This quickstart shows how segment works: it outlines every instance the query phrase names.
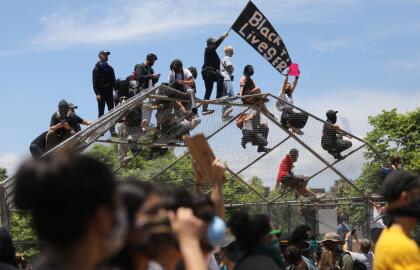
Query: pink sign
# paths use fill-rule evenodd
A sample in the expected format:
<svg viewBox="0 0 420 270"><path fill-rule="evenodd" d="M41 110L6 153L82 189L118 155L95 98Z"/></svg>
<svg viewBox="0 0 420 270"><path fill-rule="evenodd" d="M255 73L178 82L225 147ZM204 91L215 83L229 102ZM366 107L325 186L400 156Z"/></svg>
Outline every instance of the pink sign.
<svg viewBox="0 0 420 270"><path fill-rule="evenodd" d="M288 75L291 76L299 76L300 72L299 69L299 65L296 63L292 63L289 68L289 70Z"/></svg>

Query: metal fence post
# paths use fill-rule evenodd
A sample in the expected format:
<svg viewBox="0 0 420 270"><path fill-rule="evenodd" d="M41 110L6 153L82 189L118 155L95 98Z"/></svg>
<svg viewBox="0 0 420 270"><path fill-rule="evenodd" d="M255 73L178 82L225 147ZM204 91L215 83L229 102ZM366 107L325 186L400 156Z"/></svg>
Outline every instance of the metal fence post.
<svg viewBox="0 0 420 270"><path fill-rule="evenodd" d="M370 229L371 225L370 206L370 201L369 197L365 197L364 203L365 205L365 227L366 229L365 234L367 239L371 240L371 236Z"/></svg>

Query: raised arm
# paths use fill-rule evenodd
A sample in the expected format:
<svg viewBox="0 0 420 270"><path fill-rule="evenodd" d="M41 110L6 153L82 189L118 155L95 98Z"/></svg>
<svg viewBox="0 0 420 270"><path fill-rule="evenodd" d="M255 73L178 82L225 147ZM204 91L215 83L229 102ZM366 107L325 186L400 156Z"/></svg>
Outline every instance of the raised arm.
<svg viewBox="0 0 420 270"><path fill-rule="evenodd" d="M225 33L220 37L217 39L213 46L210 47L215 50L220 46L223 41L228 35L227 31L226 33Z"/></svg>
<svg viewBox="0 0 420 270"><path fill-rule="evenodd" d="M215 207L216 212L219 217L223 219L224 219L224 210L225 212L224 205L223 186L225 167L221 160L217 158L213 162L211 167L212 173L212 178L214 179L211 179L213 184L211 195L211 199Z"/></svg>
<svg viewBox="0 0 420 270"><path fill-rule="evenodd" d="M295 89L297 86L299 78L299 76L296 76L292 85L291 90L291 94L294 94L292 93L296 90Z"/></svg>
<svg viewBox="0 0 420 270"><path fill-rule="evenodd" d="M286 75L284 81L283 86L282 84L281 94L283 94L284 96L288 82L288 75Z"/></svg>

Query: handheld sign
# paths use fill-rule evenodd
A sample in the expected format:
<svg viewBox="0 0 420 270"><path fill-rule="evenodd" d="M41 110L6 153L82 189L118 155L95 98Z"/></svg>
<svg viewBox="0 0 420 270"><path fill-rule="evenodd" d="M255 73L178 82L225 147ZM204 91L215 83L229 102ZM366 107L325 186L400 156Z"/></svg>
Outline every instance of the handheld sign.
<svg viewBox="0 0 420 270"><path fill-rule="evenodd" d="M281 73L285 69L290 66L292 62L290 58L285 45L282 39L265 16L258 9L250 0L244 9L234 23L231 28L246 41L277 70Z"/></svg>
<svg viewBox="0 0 420 270"><path fill-rule="evenodd" d="M289 70L288 75L291 76L299 76L300 74L299 65L296 63L292 63L289 68Z"/></svg>
<svg viewBox="0 0 420 270"><path fill-rule="evenodd" d="M187 135L184 135L183 138L191 154L193 161L193 168L196 176L197 186L203 182L208 182L212 180L212 173L211 168L212 164L215 159L215 156L207 141L202 133L191 137Z"/></svg>

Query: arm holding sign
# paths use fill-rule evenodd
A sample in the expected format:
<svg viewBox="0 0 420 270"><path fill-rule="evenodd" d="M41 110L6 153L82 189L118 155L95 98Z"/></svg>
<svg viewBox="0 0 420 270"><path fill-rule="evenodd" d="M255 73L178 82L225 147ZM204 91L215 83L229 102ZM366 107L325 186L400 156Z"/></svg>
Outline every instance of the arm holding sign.
<svg viewBox="0 0 420 270"><path fill-rule="evenodd" d="M213 182L213 186L211 194L211 199L215 207L217 215L221 218L224 219L224 205L223 186L225 167L223 163L222 163L220 159L216 158L211 165L212 179L209 179Z"/></svg>
<svg viewBox="0 0 420 270"><path fill-rule="evenodd" d="M284 95L288 84L288 74L286 74L282 88L281 93L283 95Z"/></svg>
<svg viewBox="0 0 420 270"><path fill-rule="evenodd" d="M293 84L291 88L291 93L292 95L294 91L297 86L299 78L299 76L296 76L294 80Z"/></svg>

